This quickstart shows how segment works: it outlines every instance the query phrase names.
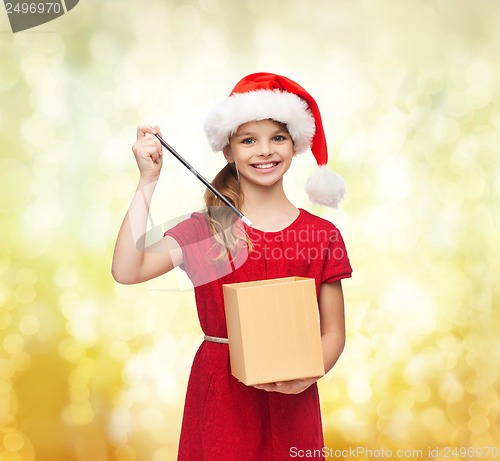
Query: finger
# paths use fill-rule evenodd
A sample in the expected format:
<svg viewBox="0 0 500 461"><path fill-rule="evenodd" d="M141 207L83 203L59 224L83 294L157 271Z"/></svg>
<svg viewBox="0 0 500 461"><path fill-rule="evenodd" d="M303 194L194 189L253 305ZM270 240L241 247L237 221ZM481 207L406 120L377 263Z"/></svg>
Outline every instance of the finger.
<svg viewBox="0 0 500 461"><path fill-rule="evenodd" d="M156 139L159 147L159 151L160 157L163 153L163 147L157 138ZM163 137L160 129L159 126L155 125L155 131L161 136L159 137Z"/></svg>
<svg viewBox="0 0 500 461"><path fill-rule="evenodd" d="M161 145L159 141L156 137L147 135L149 136L147 136L142 138L136 142L135 146L136 150L139 149L144 151L149 150L147 151L152 152L154 151L161 155L162 149L161 150Z"/></svg>
<svg viewBox="0 0 500 461"><path fill-rule="evenodd" d="M275 385L276 387L281 388L292 385L295 385L297 382L297 380L292 380L288 381L276 382Z"/></svg>
<svg viewBox="0 0 500 461"><path fill-rule="evenodd" d="M135 155L139 157L149 157L158 151L158 147L153 143L144 144L139 141L137 143L133 145L132 149Z"/></svg>
<svg viewBox="0 0 500 461"><path fill-rule="evenodd" d="M159 140L156 137L152 136L146 136L137 141L138 144L145 147L152 147L156 148L160 146Z"/></svg>
<svg viewBox="0 0 500 461"><path fill-rule="evenodd" d="M260 390L271 392L273 391L272 386L272 385L267 384L264 384L260 385L256 385L252 386Z"/></svg>
<svg viewBox="0 0 500 461"><path fill-rule="evenodd" d="M154 152L151 157L153 161L155 164L159 164L161 161L161 156L158 152Z"/></svg>
<svg viewBox="0 0 500 461"><path fill-rule="evenodd" d="M254 388L261 390L266 390L266 386L264 385L255 385L252 387L256 387Z"/></svg>
<svg viewBox="0 0 500 461"><path fill-rule="evenodd" d="M155 134L155 131L153 127L148 125L139 125L137 129L137 140L138 140L144 137L148 134Z"/></svg>

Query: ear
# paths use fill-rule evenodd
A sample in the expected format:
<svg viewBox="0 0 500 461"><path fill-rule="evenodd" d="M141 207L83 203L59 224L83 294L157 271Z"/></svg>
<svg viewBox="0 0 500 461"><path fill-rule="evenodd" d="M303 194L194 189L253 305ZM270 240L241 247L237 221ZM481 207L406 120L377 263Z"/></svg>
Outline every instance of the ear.
<svg viewBox="0 0 500 461"><path fill-rule="evenodd" d="M229 145L225 146L222 151L224 156L228 163L234 163L234 159L232 155L231 150Z"/></svg>

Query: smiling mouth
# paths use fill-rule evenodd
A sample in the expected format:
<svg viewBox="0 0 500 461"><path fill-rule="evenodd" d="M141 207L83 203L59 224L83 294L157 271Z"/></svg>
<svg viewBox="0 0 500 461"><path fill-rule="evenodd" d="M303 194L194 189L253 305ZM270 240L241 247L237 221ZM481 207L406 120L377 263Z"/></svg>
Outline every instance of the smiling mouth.
<svg viewBox="0 0 500 461"><path fill-rule="evenodd" d="M279 162L267 162L269 163L253 164L252 166L257 169L269 169L274 167L277 166Z"/></svg>

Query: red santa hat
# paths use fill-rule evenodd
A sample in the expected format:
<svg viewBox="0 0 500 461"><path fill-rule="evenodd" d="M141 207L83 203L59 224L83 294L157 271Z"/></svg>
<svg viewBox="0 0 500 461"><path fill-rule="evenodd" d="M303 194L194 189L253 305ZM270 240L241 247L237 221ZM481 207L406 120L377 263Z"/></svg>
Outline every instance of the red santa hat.
<svg viewBox="0 0 500 461"><path fill-rule="evenodd" d="M345 195L346 186L343 178L327 168L328 157L327 146L319 108L311 95L295 82L283 76L270 73L254 73L240 80L227 99L214 107L207 116L204 127L209 143L214 151L220 151L229 143L229 139L237 130L239 126L247 122L271 119L285 124L293 140L296 153L301 153L310 148L320 168L307 180L306 189L310 201L335 208Z"/></svg>

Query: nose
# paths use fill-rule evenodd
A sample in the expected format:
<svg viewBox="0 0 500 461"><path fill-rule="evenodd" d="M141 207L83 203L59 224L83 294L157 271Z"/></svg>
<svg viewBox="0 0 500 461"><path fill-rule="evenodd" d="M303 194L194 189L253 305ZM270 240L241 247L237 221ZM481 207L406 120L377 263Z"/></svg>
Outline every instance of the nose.
<svg viewBox="0 0 500 461"><path fill-rule="evenodd" d="M272 153L271 144L268 142L262 142L261 145L259 156L262 157L268 157L272 155Z"/></svg>

